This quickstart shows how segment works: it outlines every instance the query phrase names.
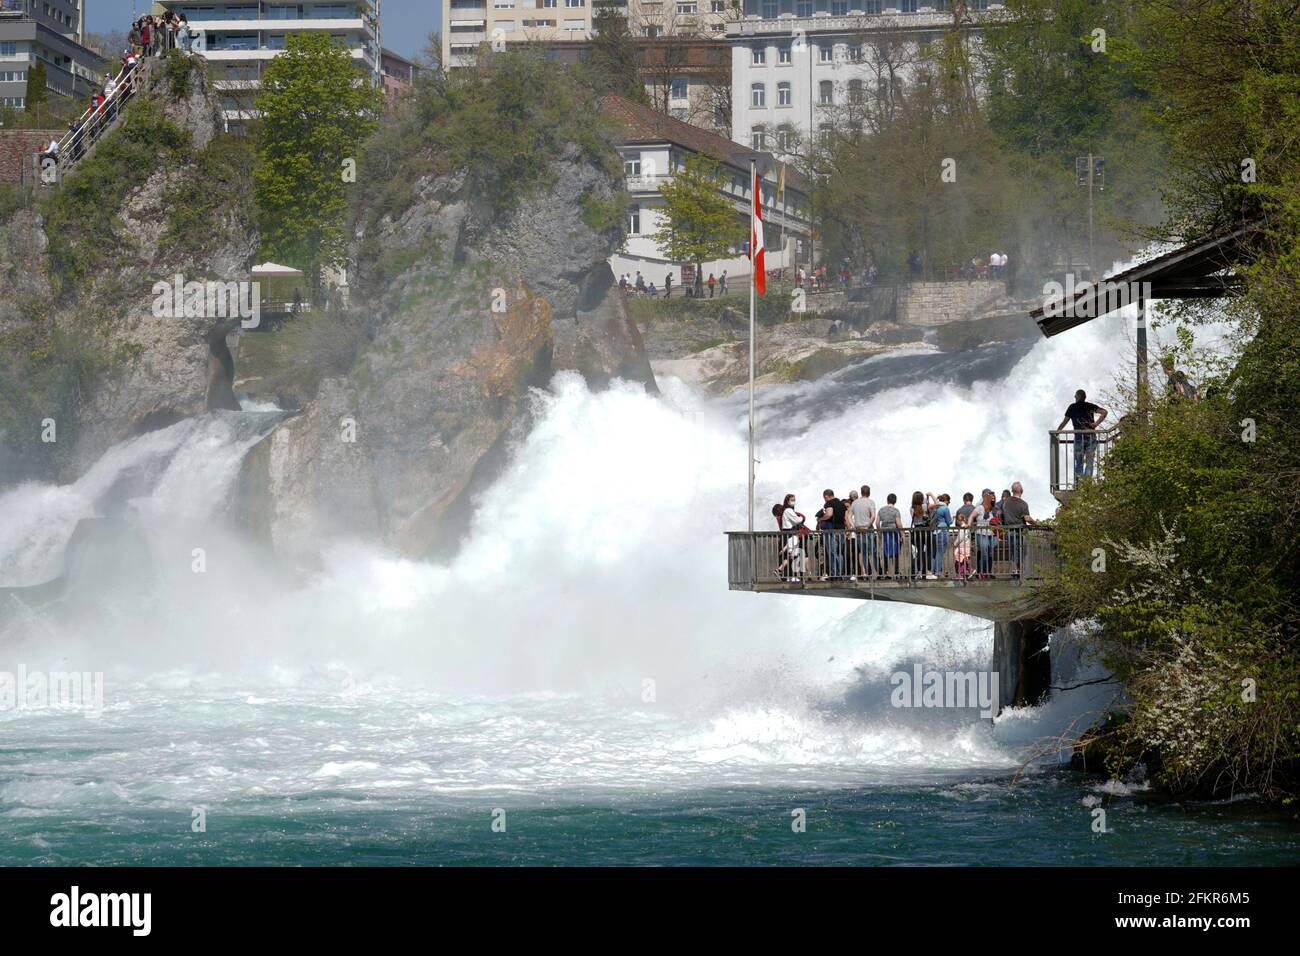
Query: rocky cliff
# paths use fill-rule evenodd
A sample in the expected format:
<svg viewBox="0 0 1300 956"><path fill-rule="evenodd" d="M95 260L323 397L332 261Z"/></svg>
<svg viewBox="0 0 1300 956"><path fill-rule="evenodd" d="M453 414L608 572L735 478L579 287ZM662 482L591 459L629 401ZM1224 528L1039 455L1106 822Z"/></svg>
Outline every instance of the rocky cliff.
<svg viewBox="0 0 1300 956"><path fill-rule="evenodd" d="M558 369L576 369L596 388L617 377L656 386L638 331L629 320L605 260L621 240L620 227L589 225L589 200L607 201L622 190L621 178L577 147L554 152L545 189L533 191L503 211L462 171L442 169L412 184L413 200L398 213L357 216L349 253L347 299L249 331L232 321L155 318L151 287L179 272L186 279L247 280L258 246L248 193L247 144L218 132L219 117L200 69L180 83L160 70L121 123L58 189L65 194L10 217L0 238L0 330L11 330L0 373L19 377L37 341L82 341L95 357L77 368L60 411L70 439L56 462L41 445L14 440L19 430L37 434L44 394L10 402L0 428L23 470L68 480L121 438L208 408L232 407L235 397L276 403L294 414L246 459L234 507L244 523L283 552L306 557L337 536L377 540L414 556L454 548L474 494L502 463L511 439L528 428L529 388L544 386ZM106 220L86 235L52 236L76 205L94 200ZM66 348L51 353L50 368L61 376L86 356ZM129 169L140 144L154 152L148 169Z"/></svg>
<svg viewBox="0 0 1300 956"><path fill-rule="evenodd" d="M188 280L245 278L257 243L244 217L227 209L209 221L200 242L176 233L176 208L211 186L200 175L220 126L220 115L200 72L183 66L179 74L150 63L148 81L117 122L61 184L39 192L0 226L0 377L5 387L0 400L0 440L9 476L71 480L112 445L133 434L216 405L228 408L232 402L213 344L221 341L226 323L216 320L157 316L153 285L181 273ZM55 441L38 440L46 420L55 422Z"/></svg>
<svg viewBox="0 0 1300 956"><path fill-rule="evenodd" d="M432 176L416 185L417 201L403 213L358 230L353 247L351 318L365 331L366 341L346 373L325 378L301 411L250 456L245 477L245 506L251 525L263 529L277 549L300 554L333 537L375 535L410 555L451 550L466 525L472 500L504 458L510 438L526 426L528 389L545 385L557 370L576 369L596 388L616 377L640 381L653 390L654 380L636 326L629 321L606 261L620 237L584 224L581 214L583 196L611 193L622 185L574 152L556 158L550 179L556 185L501 216L463 175ZM257 396L259 382L240 379L238 386ZM402 267L390 272L397 251Z"/></svg>

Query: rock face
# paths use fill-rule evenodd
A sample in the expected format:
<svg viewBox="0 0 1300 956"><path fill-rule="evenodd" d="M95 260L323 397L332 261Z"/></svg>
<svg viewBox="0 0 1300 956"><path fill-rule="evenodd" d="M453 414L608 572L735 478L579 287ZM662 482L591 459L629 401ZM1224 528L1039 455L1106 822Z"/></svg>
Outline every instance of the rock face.
<svg viewBox="0 0 1300 956"><path fill-rule="evenodd" d="M49 253L52 236L37 207L17 212L0 230L0 329L15 333L14 342L31 342L23 333L62 340L73 354L81 350L75 399L51 414L58 419L59 438L45 459L27 462L27 473L66 481L80 473L112 445L137 432L212 407L231 407L234 398L224 388L226 373L210 344L220 340L223 329L220 321L156 315L154 285L180 274L188 281L247 279L257 240L242 222L213 227L202 255L189 255L165 241L173 205L204 187L193 160L220 129L220 113L201 71L193 72L186 96L174 99L160 71L153 64L145 85L132 103L94 148L101 151L109 137L120 136L131 112L146 105L158 111L149 115L178 129L185 146L173 153L159 148L159 166L114 183L122 198L112 217L111 236L94 245L101 259L83 282L60 282ZM55 358L53 374L72 374L70 359ZM75 189L79 168L55 189ZM14 431L39 428L38 423L8 422ZM0 360L17 367L19 354L0 354Z"/></svg>
<svg viewBox="0 0 1300 956"><path fill-rule="evenodd" d="M177 207L213 186L201 178L202 160L235 146L219 137L220 112L201 70L180 83L152 63L148 86L123 112L127 119L148 108L149 135L164 122L179 145L136 179L128 169L113 178L112 231L108 254L74 284L51 267L50 228L36 212L19 212L0 224L0 333L60 330L109 357L86 373L61 429L57 455L20 475L72 480L113 443L208 408L238 408L238 394L276 402L296 413L245 459L234 506L244 522L284 552L307 556L337 536L377 540L413 556L452 549L468 520L472 496L504 461L511 437L523 434L528 424L528 389L546 385L557 370L579 370L595 388L621 377L656 387L639 333L627 316L606 261L622 239L620 226L601 228L585 222L586 200L608 201L624 187L615 164L600 163L575 147L555 153L547 187L525 195L512 210L498 209L461 174L432 175L414 184L414 200L402 212L376 219L363 214L349 253L350 307L339 303L288 319L274 331L244 332L236 321L159 316L154 310L156 282L248 281L259 243L247 212L247 191L176 241ZM277 377L256 371L257 346L289 341L296 360ZM83 165L59 189L87 175ZM39 417L20 426L38 433ZM108 135L123 135L125 118Z"/></svg>
<svg viewBox="0 0 1300 956"><path fill-rule="evenodd" d="M417 202L395 218L386 217L355 236L351 313L345 318L365 330L367 342L346 374L324 378L316 396L250 456L246 464L244 506L248 520L279 550L304 557L328 539L347 536L377 538L411 556L446 553L454 548L472 512L472 498L503 463L509 439L526 427L528 389L545 385L557 370L576 369L596 388L617 377L656 386L638 331L629 320L606 261L621 236L586 225L580 215L584 196L606 197L622 184L574 152L555 159L549 190L527 197L509 213L497 212L459 176L436 177L416 184ZM399 272L391 268L395 250L404 253Z"/></svg>

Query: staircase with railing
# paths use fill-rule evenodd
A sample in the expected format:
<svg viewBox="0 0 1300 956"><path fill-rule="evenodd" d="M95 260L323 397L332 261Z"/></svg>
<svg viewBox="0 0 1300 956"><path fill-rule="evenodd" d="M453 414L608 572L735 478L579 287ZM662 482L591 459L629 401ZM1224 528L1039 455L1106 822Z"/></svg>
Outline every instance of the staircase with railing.
<svg viewBox="0 0 1300 956"><path fill-rule="evenodd" d="M120 118L126 105L143 85L150 70L150 61L144 60L133 66L124 66L113 80L112 92L104 97L103 102L89 107L79 116L60 140L55 154L42 153L39 159L40 173L39 181L44 185L53 185L63 178L91 153L95 144Z"/></svg>

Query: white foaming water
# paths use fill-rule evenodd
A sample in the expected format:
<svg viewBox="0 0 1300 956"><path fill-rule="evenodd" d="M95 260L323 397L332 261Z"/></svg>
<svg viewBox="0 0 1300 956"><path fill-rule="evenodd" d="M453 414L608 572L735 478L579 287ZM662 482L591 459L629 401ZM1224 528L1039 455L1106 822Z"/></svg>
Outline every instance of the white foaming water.
<svg viewBox="0 0 1300 956"><path fill-rule="evenodd" d="M246 451L278 420L279 416L242 416L214 412L130 439L111 448L76 482L62 486L27 482L0 495L0 588L40 584L63 573L64 550L79 520L95 515L96 504L122 477L134 472L154 486L148 501L158 515L195 521L206 520L224 494Z"/></svg>
<svg viewBox="0 0 1300 956"><path fill-rule="evenodd" d="M745 527L745 445L730 402L707 402L678 382L665 382L663 400L624 385L593 396L574 375L561 375L537 400L536 424L500 478L480 493L467 545L449 566L398 559L363 544L338 542L325 553L324 569L304 581L277 573L260 550L203 520L230 481L248 440L217 440L202 431L154 435L118 447L70 490L28 488L9 493L2 505L37 509L32 527L54 515L66 527L77 508L47 504L94 497L87 479L115 456L137 457L149 439L173 462L138 506L147 526L155 576L147 587L75 596L70 613L12 616L0 626L0 670L14 664L108 671L105 711L92 722L67 712L0 712L0 733L65 740L68 735L112 739L112 751L63 762L50 756L26 781L0 786L2 803L47 806L87 799L76 779L107 779L122 791L106 798L193 801L247 793L409 793L443 797L486 791L655 790L704 785L836 784L1016 765L1031 741L1063 731L1101 692L1075 696L992 725L961 714L889 708L889 671L916 660L983 669L991 653L991 627L969 618L924 608L727 592L724 530ZM1037 344L1006 380L963 390L925 381L890 389L813 424L800 437L761 449L759 512L789 489L810 505L827 484L839 491L870 482L878 502L889 492L1001 489L1018 477L1036 514L1048 513L1045 437L1078 386L1099 397L1132 363L1123 319L1114 317ZM192 572L192 548L205 548L207 571Z"/></svg>

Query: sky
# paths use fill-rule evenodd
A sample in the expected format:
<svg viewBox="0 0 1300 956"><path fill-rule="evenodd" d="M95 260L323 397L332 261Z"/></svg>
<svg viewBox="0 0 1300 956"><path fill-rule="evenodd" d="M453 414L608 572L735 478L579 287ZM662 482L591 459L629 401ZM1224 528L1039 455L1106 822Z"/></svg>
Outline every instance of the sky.
<svg viewBox="0 0 1300 956"><path fill-rule="evenodd" d="M381 0L381 42L384 47L404 56L411 57L420 53L425 47L428 34L440 26L442 0ZM133 17L152 8L152 0L86 0L88 31L98 33L120 30L124 32Z"/></svg>

